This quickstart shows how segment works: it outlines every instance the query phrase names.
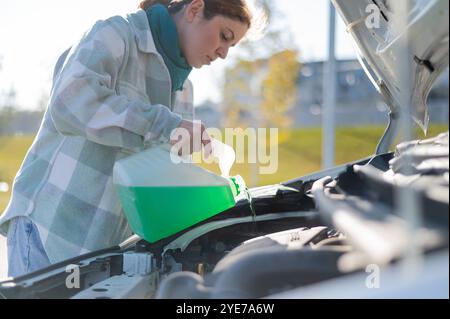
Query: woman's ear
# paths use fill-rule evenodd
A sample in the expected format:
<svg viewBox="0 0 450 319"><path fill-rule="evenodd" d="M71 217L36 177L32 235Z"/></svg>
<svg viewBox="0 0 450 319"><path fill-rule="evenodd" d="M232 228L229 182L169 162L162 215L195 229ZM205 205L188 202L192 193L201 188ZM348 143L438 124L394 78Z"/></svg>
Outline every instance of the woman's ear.
<svg viewBox="0 0 450 319"><path fill-rule="evenodd" d="M193 22L196 17L201 17L205 6L204 1L205 0L194 0L187 6L186 11L187 21L189 22Z"/></svg>

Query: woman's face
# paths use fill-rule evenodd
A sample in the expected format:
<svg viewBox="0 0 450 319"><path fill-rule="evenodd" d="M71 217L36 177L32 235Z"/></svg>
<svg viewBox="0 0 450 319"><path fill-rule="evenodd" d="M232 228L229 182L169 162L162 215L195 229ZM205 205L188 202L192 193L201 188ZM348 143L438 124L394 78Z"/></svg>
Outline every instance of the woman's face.
<svg viewBox="0 0 450 319"><path fill-rule="evenodd" d="M236 21L220 15L208 20L204 19L203 14L203 1L199 0L194 0L186 9L181 20L179 31L180 35L181 48L185 57L190 65L195 68L200 68L205 65L209 65L218 58L226 59L229 49L237 44L245 35L248 30L248 26L240 21Z"/></svg>

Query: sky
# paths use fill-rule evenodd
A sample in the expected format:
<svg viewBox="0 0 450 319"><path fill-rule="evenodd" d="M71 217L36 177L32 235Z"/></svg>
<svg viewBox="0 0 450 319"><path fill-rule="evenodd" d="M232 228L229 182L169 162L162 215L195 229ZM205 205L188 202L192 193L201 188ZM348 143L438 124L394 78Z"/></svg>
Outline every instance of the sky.
<svg viewBox="0 0 450 319"><path fill-rule="evenodd" d="M12 87L17 91L16 103L20 109L36 110L42 97L49 94L53 69L59 55L78 40L97 20L137 11L138 0L24 0L18 1L0 0L0 76L0 93L9 91ZM327 56L328 24L328 0L275 0L276 5L281 15L278 21L291 29L302 62L322 60ZM194 70L189 77L193 81L195 104L199 105L208 99L218 103L221 99L220 87L225 68L230 65L232 59L222 60L218 59L213 65ZM337 42L336 52L337 58L348 58L355 57L352 44L339 17L337 17ZM229 57L239 53L239 45L230 51Z"/></svg>

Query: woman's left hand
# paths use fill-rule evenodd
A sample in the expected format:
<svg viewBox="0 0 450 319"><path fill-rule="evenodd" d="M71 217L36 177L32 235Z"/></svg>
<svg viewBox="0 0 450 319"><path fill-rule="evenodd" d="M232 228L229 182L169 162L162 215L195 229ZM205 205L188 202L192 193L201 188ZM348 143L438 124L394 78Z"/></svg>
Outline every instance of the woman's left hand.
<svg viewBox="0 0 450 319"><path fill-rule="evenodd" d="M191 155L194 152L201 152L203 147L206 159L212 154L211 139L204 125L201 121L196 121L182 120L180 126L172 131L170 142L173 146L177 148L175 151L181 156Z"/></svg>

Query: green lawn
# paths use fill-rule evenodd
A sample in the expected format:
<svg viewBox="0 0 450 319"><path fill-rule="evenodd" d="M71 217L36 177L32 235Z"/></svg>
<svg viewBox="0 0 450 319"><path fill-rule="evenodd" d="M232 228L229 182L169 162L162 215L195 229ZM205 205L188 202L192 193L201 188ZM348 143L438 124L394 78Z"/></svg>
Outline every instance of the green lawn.
<svg viewBox="0 0 450 319"><path fill-rule="evenodd" d="M29 147L33 141L34 137L30 136L17 136L13 137L0 137L0 181L7 182L9 185L10 191L6 193L0 193L0 214L2 213L7 204L9 200L12 182L16 173L20 167L23 159Z"/></svg>
<svg viewBox="0 0 450 319"><path fill-rule="evenodd" d="M322 137L321 129L298 129L290 131L287 138L279 145L279 163L277 173L272 175L257 175L257 185L265 185L284 181L321 170L321 141ZM346 128L338 128L336 135L336 165L364 158L374 153L377 142L384 131L384 127L374 127ZM0 137L0 181L5 181L11 186L14 177L19 168L26 153L33 140L34 136L16 136L12 137ZM251 168L249 164L236 164L233 168L232 175L241 175L250 185L252 180L250 176ZM447 125L435 125L430 128L428 136L434 136L449 129ZM10 196L10 192L6 193L0 193L0 215L6 206ZM219 172L217 166L204 166L215 172ZM418 133L418 137L423 138L422 134Z"/></svg>

